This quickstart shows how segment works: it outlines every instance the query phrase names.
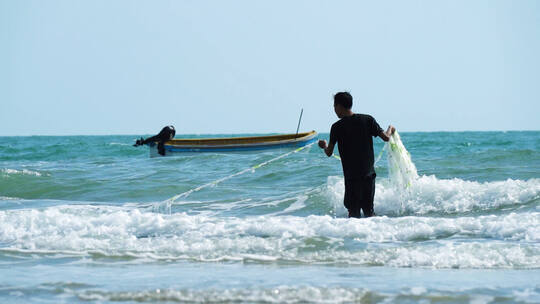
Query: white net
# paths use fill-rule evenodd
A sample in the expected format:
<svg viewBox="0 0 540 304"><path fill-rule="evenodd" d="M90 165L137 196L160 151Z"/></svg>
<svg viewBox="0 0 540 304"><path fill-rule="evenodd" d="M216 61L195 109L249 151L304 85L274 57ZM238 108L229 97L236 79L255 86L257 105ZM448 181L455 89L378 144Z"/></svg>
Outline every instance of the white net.
<svg viewBox="0 0 540 304"><path fill-rule="evenodd" d="M409 189L418 177L417 169L412 161L409 153L403 144L397 130L390 138L389 142L386 145L389 173L389 177L392 184L402 189Z"/></svg>

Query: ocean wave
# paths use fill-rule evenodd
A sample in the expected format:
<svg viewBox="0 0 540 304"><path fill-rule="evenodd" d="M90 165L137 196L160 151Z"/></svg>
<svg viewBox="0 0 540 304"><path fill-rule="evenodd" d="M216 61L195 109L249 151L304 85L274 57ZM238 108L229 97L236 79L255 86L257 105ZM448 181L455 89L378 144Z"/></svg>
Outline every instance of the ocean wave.
<svg viewBox="0 0 540 304"><path fill-rule="evenodd" d="M97 302L146 302L211 303L357 303L431 303L435 302L464 303L536 303L540 293L540 288L517 288L512 289L490 288L433 288L415 285L387 290L376 290L368 288L337 286L297 285L253 286L226 288L181 288L177 287L115 290L102 289L97 286L74 282L55 282L23 287L0 286L0 298L4 295L9 295L11 300L16 299L22 300L35 294L37 289L42 294L49 293L64 301L77 302L77 300Z"/></svg>
<svg viewBox="0 0 540 304"><path fill-rule="evenodd" d="M37 177L42 176L42 173L35 171L24 169L20 170L5 168L3 169L0 170L0 171L2 174L7 176L12 175L24 175L39 176Z"/></svg>
<svg viewBox="0 0 540 304"><path fill-rule="evenodd" d="M505 181L486 182L482 183L473 181L467 181L456 178L452 179L438 179L434 176L421 176L406 188L397 187L386 178L377 183L375 196L374 207L376 214L392 216L438 214L459 214L468 212L496 210L506 207L518 207L529 203L540 198L540 179L533 179L525 181L509 179ZM346 216L346 211L343 205L344 181L342 177L332 176L328 178L326 193L338 216Z"/></svg>
<svg viewBox="0 0 540 304"><path fill-rule="evenodd" d="M22 199L14 197L12 197L0 196L0 201L9 201L22 200Z"/></svg>
<svg viewBox="0 0 540 304"><path fill-rule="evenodd" d="M297 287L283 286L279 286L272 288L248 288L214 289L199 290L195 289L158 289L139 291L113 291L89 290L74 292L78 298L87 301L122 301L153 302L157 301L191 303L237 303L241 302L258 303L417 303L430 302L490 303L494 301L518 303L531 303L539 295L539 291L534 289L515 290L505 295L498 295L495 290L485 289L466 289L459 291L452 291L441 289L429 289L422 287L403 288L392 292L378 292L360 288L301 286Z"/></svg>
<svg viewBox="0 0 540 304"><path fill-rule="evenodd" d="M536 212L458 218L404 217L397 218L377 217L366 219L345 219L320 216L297 217L293 216L260 216L240 218L234 217L223 218L200 215L175 214L165 215L107 206L57 206L39 210L9 210L0 212L0 243L6 244L0 251L27 253L56 253L151 259L173 259L203 261L238 261L320 263L334 264L377 265L397 267L471 268L540 268L540 213Z"/></svg>
<svg viewBox="0 0 540 304"><path fill-rule="evenodd" d="M109 145L114 146L132 146L132 144L124 143L116 142L113 142L109 143Z"/></svg>
<svg viewBox="0 0 540 304"><path fill-rule="evenodd" d="M295 287L280 286L275 288L229 289L221 290L217 289L203 290L193 290L187 289L183 290L163 289L129 292L111 292L95 290L91 290L77 293L77 297L83 300L90 301L129 301L146 302L163 301L168 302L211 303L238 303L242 302L257 303L332 303L355 302L362 303L374 297L381 299L387 298L360 288L341 288Z"/></svg>

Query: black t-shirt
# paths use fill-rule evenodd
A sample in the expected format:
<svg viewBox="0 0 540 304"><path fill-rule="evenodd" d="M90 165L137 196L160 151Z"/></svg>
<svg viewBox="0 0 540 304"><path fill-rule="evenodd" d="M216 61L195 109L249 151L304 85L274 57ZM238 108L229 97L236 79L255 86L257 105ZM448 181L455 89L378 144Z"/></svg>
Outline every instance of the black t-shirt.
<svg viewBox="0 0 540 304"><path fill-rule="evenodd" d="M347 179L356 179L370 176L375 174L374 167L373 137L377 136L383 131L379 125L373 117L369 115L359 114L354 115L342 118L332 125L330 135L330 143L334 144L337 142L343 168L344 176Z"/></svg>

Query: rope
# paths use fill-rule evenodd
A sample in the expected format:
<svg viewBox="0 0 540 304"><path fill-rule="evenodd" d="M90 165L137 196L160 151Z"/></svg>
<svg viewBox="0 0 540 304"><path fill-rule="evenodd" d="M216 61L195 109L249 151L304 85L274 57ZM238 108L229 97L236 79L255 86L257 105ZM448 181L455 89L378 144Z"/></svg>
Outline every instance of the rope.
<svg viewBox="0 0 540 304"><path fill-rule="evenodd" d="M217 185L222 182L237 176L244 174L248 172L252 172L266 165L283 158L295 153L297 153L308 147L312 146L314 143L309 144L271 159L256 165L235 173L216 180L202 185L182 193L181 193L159 203L158 209L163 203L167 204L168 213L170 213L170 206L179 199L185 197L189 196L191 193L196 192L208 187Z"/></svg>

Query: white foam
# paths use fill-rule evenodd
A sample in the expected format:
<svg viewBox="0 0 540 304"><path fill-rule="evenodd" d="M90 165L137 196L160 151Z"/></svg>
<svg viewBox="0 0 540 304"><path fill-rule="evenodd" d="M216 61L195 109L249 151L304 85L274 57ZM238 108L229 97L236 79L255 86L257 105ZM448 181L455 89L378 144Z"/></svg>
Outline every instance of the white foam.
<svg viewBox="0 0 540 304"><path fill-rule="evenodd" d="M299 217L289 216L263 216L240 218L218 218L201 215L193 216L182 214L165 215L121 208L82 206L56 206L41 210L31 209L0 211L0 243L7 244L0 251L10 251L75 254L79 255L98 254L106 256L132 256L150 259L182 259L202 261L243 260L272 261L290 261L310 263L381 265L401 267L471 268L540 268L540 212L458 218L406 217L395 218L381 217L353 220L320 216Z"/></svg>
<svg viewBox="0 0 540 304"><path fill-rule="evenodd" d="M0 201L7 200L14 200L12 201L19 200L24 200L20 198L12 197L0 196Z"/></svg>
<svg viewBox="0 0 540 304"><path fill-rule="evenodd" d="M149 302L164 301L168 302L211 303L326 303L363 302L373 294L365 289L355 288L345 288L337 287L333 288L305 286L295 287L279 286L274 288L267 288L215 289L198 290L188 289L183 290L165 289L158 289L143 291L110 292L95 290L85 291L77 293L77 297L83 300L90 301L124 301Z"/></svg>
<svg viewBox="0 0 540 304"><path fill-rule="evenodd" d="M301 195L296 197L294 202L289 206L283 210L278 212L273 213L267 215L278 215L289 214L297 210L299 210L305 207L306 207L306 202L309 196L305 195ZM270 204L277 204L277 202L273 202ZM287 201L285 200L280 200L283 201Z"/></svg>
<svg viewBox="0 0 540 304"><path fill-rule="evenodd" d="M438 179L434 176L421 176L406 191L396 186L387 179L379 178L376 187L374 206L376 214L393 216L402 215L422 215L432 213L455 214L466 212L482 210L492 210L507 207L518 207L540 198L540 179L532 179L527 181L513 180L490 182L483 183L458 179ZM344 182L342 177L332 176L328 178L326 193L330 204L334 206L336 215L342 217L346 216L346 210L343 206Z"/></svg>
<svg viewBox="0 0 540 304"><path fill-rule="evenodd" d="M110 143L109 144L109 145L113 145L126 146L131 146L131 144L126 143L112 142Z"/></svg>
<svg viewBox="0 0 540 304"><path fill-rule="evenodd" d="M27 175L38 176L42 176L42 174L40 172L28 170L26 169L19 170L13 169L5 168L1 170L1 172L7 175Z"/></svg>
<svg viewBox="0 0 540 304"><path fill-rule="evenodd" d="M495 298L492 294L494 290L486 289L464 289L459 291L439 289L435 290L422 287L416 287L389 292L385 291L377 291L360 288L335 286L329 287L307 286L281 286L262 288L253 287L221 289L217 288L197 289L154 289L131 291L117 291L91 290L75 291L71 288L67 289L67 293L73 293L80 299L88 301L156 302L205 303L431 303L443 301L453 303L492 303ZM518 289L513 293L527 294L527 296L511 297L496 297L502 301L518 301L526 303L535 303L539 295L538 291L530 289L523 290Z"/></svg>

